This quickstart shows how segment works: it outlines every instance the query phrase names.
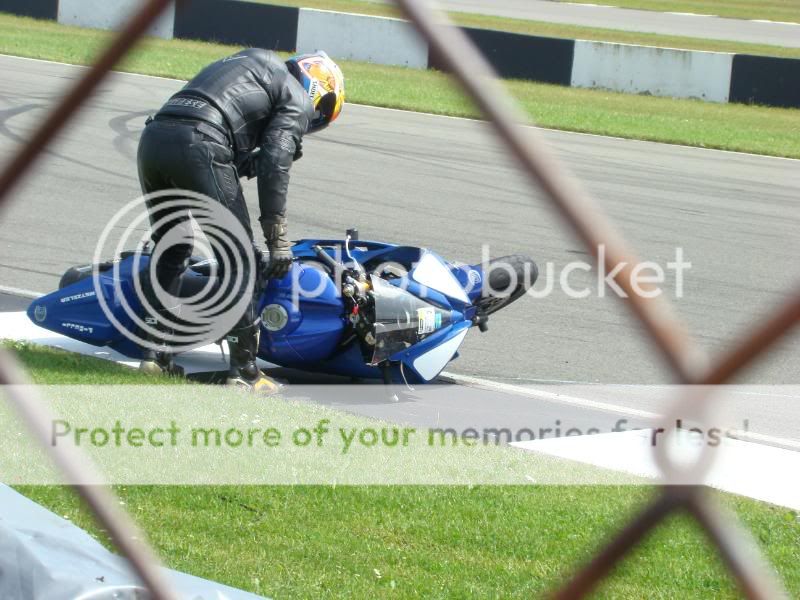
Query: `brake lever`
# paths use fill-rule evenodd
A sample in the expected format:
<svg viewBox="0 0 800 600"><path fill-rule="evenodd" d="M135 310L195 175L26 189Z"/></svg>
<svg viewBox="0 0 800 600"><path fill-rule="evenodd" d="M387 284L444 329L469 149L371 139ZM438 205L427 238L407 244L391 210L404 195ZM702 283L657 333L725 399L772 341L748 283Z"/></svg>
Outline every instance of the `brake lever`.
<svg viewBox="0 0 800 600"><path fill-rule="evenodd" d="M351 240L351 235L348 233L345 239L345 251L347 256L352 262L356 267L362 281L366 281L366 272L357 260L353 257L351 253L349 244Z"/></svg>

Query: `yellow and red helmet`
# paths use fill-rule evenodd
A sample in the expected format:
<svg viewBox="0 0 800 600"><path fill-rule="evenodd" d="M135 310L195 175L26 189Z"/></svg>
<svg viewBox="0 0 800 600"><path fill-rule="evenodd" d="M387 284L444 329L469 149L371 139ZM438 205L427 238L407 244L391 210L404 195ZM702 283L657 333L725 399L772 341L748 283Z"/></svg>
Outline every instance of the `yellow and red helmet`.
<svg viewBox="0 0 800 600"><path fill-rule="evenodd" d="M311 99L315 110L314 116L309 127L309 133L321 130L337 119L342 109L345 100L344 77L341 70L335 62L323 51L318 51L310 54L297 55L287 60L287 66L289 70L303 86Z"/></svg>

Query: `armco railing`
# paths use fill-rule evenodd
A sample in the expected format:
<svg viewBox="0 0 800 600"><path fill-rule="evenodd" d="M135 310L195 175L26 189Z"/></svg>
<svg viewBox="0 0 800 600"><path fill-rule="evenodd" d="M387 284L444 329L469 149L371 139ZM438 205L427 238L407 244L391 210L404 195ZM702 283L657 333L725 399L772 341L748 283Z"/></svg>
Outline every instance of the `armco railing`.
<svg viewBox="0 0 800 600"><path fill-rule="evenodd" d="M607 267L628 297L626 301L682 384L714 385L728 382L750 365L800 321L800 287L761 324L742 337L730 352L711 362L697 346L662 298L648 298L633 292L630 273L638 261L581 186L558 164L534 129L519 126L524 121L513 102L495 76L489 64L461 30L452 26L444 15L433 11L424 0L395 0L479 108L533 184L542 188L555 208L596 258L599 245L604 243ZM587 595L640 540L669 514L682 510L694 517L714 544L747 598L772 599L787 596L751 540L731 515L723 514L698 486L664 486L657 499L636 517L554 596L558 598L579 598ZM80 495L156 600L177 598L158 570L156 559L141 534L107 487L85 485L98 479L91 461L76 447L46 443L50 416L30 386L17 386L26 380L11 353L0 350L0 384L6 384L8 399L63 473L66 480ZM0 175L0 208L10 201L12 189L33 165L42 151L81 106L104 77L144 33L170 0L147 0L85 76L80 79ZM696 391L678 400L672 410L676 415L707 400ZM670 463L663 446L654 448L657 461L668 476L679 469ZM613 268L623 262L629 266L618 271Z"/></svg>

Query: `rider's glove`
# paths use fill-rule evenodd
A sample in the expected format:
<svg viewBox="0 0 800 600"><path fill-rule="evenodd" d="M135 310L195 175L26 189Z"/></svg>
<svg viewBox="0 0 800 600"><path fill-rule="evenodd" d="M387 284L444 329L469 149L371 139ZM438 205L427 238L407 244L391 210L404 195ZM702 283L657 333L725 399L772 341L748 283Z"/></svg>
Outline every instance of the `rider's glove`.
<svg viewBox="0 0 800 600"><path fill-rule="evenodd" d="M269 250L269 260L266 272L265 274L267 278L282 278L289 272L293 258L292 246L286 237L287 233L286 220L282 215L277 215L273 217L263 218L260 220L266 243Z"/></svg>

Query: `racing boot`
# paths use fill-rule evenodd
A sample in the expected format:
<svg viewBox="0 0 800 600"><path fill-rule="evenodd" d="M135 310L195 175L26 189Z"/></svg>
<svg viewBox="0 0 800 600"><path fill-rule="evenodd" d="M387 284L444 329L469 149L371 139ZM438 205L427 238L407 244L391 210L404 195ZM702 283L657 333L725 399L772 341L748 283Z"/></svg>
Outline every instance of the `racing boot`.
<svg viewBox="0 0 800 600"><path fill-rule="evenodd" d="M168 309L155 310L155 316L145 315L145 322L152 327L156 328L162 335L147 334L146 338L149 344L143 351L143 355L139 367L139 371L152 375L168 375L183 376L183 369L174 363L173 355L164 339L172 337L173 331L165 326L164 322L172 312Z"/></svg>
<svg viewBox="0 0 800 600"><path fill-rule="evenodd" d="M226 338L228 342L230 357L230 369L226 384L233 386L240 387L250 392L264 394L274 394L279 392L281 387L279 383L267 376L258 368L256 360L259 343L260 331L259 323L256 323L248 326L232 330Z"/></svg>

